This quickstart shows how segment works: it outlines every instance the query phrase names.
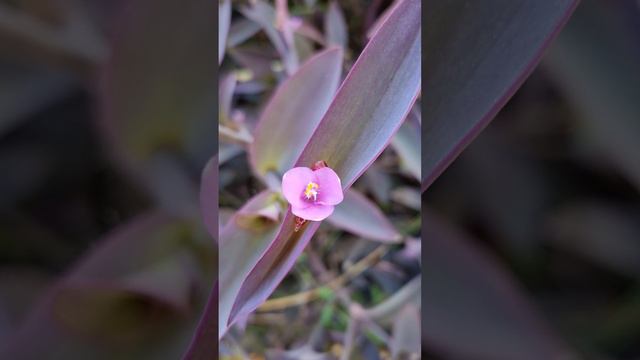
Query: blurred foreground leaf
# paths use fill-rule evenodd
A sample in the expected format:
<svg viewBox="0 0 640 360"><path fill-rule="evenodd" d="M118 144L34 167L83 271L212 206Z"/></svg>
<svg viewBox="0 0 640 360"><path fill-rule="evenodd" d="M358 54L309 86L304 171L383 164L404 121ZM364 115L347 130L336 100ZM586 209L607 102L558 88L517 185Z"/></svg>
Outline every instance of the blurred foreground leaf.
<svg viewBox="0 0 640 360"><path fill-rule="evenodd" d="M36 303L23 323L13 335L8 343L0 349L0 358L15 359L56 358L139 359L176 358L183 352L204 300L203 292L211 280L215 256L210 242L203 238L203 230L190 221L178 219L156 213L143 216L109 235L63 277L49 288Z"/></svg>
<svg viewBox="0 0 640 360"><path fill-rule="evenodd" d="M544 50L558 33L578 4L578 0L558 0L540 1L534 0L507 2L495 0L487 1L471 1L456 0L432 3L424 21L427 27L425 43L425 74L426 88L422 99L425 110L422 128L422 144L423 191L428 187L493 118L525 80L540 60Z"/></svg>
<svg viewBox="0 0 640 360"><path fill-rule="evenodd" d="M163 174L154 173L149 161L159 153L168 154L170 158L178 163L170 167L176 171L185 171L187 158L199 173L216 149L215 124L212 120L215 115L216 69L217 54L210 42L216 31L214 23L215 6L213 2L202 0L193 1L185 4L167 0L145 0L134 2L125 7L111 55L102 72L100 98L100 108L104 133L116 155L117 162L145 186L156 183ZM188 175L181 174L175 176L184 178Z"/></svg>

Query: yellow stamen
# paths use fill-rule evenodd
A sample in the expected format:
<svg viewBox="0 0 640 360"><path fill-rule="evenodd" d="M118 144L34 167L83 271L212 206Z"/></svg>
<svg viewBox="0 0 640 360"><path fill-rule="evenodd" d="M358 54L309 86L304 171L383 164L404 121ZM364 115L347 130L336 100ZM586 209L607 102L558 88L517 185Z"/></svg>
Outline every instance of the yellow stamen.
<svg viewBox="0 0 640 360"><path fill-rule="evenodd" d="M319 187L319 185L313 182L310 182L306 187L304 194L307 199L310 199L312 196L315 202L316 201Z"/></svg>

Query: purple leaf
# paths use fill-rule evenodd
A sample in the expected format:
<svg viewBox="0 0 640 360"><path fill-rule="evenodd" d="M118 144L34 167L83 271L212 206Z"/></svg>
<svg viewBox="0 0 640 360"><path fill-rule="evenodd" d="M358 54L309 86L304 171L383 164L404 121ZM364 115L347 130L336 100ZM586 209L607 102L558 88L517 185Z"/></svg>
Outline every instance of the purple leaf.
<svg viewBox="0 0 640 360"><path fill-rule="evenodd" d="M259 24L249 19L242 18L233 22L230 27L227 42L227 46L231 48L237 46L241 44L250 38L258 32L259 32L261 28Z"/></svg>
<svg viewBox="0 0 640 360"><path fill-rule="evenodd" d="M420 86L420 16L421 2L417 0L405 0L394 11L369 43L346 78L328 111L298 161L299 166L309 166L319 160L326 160L331 168L341 176L343 188L347 189L381 153L410 110L419 92ZM222 335L228 325L233 323L238 316L250 313L268 297L291 268L318 227L319 222L309 222L296 232L294 216L288 211L275 237L271 237L266 251L259 259L237 293L230 295L234 303L227 320L221 317ZM229 262L230 271L235 272L233 262Z"/></svg>
<svg viewBox="0 0 640 360"><path fill-rule="evenodd" d="M325 14L324 23L324 28L327 44L339 46L345 49L347 48L348 38L347 25L346 25L343 13L337 1L331 1L328 9Z"/></svg>
<svg viewBox="0 0 640 360"><path fill-rule="evenodd" d="M296 160L310 139L315 129L326 112L338 87L340 79L342 59L342 51L338 48L332 48L319 53L301 66L297 72L280 85L264 110L254 132L254 140L249 149L250 160L255 172L263 177L270 172L274 172L278 178L294 165Z"/></svg>
<svg viewBox="0 0 640 360"><path fill-rule="evenodd" d="M353 189L349 189L345 193L344 201L338 205L331 216L327 219L330 223L339 228L360 236L366 239L374 240L384 242L396 242L400 240L402 236L395 228L378 207L364 196Z"/></svg>
<svg viewBox="0 0 640 360"><path fill-rule="evenodd" d="M216 282L209 297L204 314L200 320L194 336L186 352L182 358L184 360L204 360L217 359L219 354L218 350L217 331L215 327L218 320L218 295L219 291L217 282Z"/></svg>
<svg viewBox="0 0 640 360"><path fill-rule="evenodd" d="M300 231L295 231L295 222L294 215L288 211L276 235L269 238L270 240L274 239L259 260L250 273L244 280L229 315L229 325L233 323L238 317L252 312L270 295L284 278L319 226L321 222L307 222Z"/></svg>
<svg viewBox="0 0 640 360"><path fill-rule="evenodd" d="M206 165L202 175L200 195L201 215L205 226L211 236L217 241L218 237L218 227L217 223L218 217L218 171L217 156L215 156Z"/></svg>
<svg viewBox="0 0 640 360"><path fill-rule="evenodd" d="M364 174L362 180L366 188L374 197L378 203L385 205L389 204L391 189L392 187L390 175L385 171L381 165L373 163Z"/></svg>
<svg viewBox="0 0 640 360"><path fill-rule="evenodd" d="M296 164L298 166L309 166L317 161L323 160L338 173L346 190L383 151L408 114L420 91L421 3L416 0L404 0L395 10L368 44L345 79L329 109Z"/></svg>
<svg viewBox="0 0 640 360"><path fill-rule="evenodd" d="M231 0L223 0L222 3L219 3L218 21L218 63L220 64L224 56L225 49L231 21Z"/></svg>
<svg viewBox="0 0 640 360"><path fill-rule="evenodd" d="M230 324L229 320L232 307L242 283L274 239L280 227L280 222L260 215L263 211L277 204L278 198L274 192L264 191L255 196L233 215L220 233L219 253L224 255L219 259L220 300L218 309L219 317L218 331L221 338Z"/></svg>
<svg viewBox="0 0 640 360"><path fill-rule="evenodd" d="M423 152L422 163L423 172L422 191L426 190L444 170L493 118L528 76L540 60L544 50L559 32L577 5L579 0L532 1L520 2L482 1L467 1L458 0L434 3L426 14L427 37L425 41L425 79L427 86L423 100L425 111L422 127Z"/></svg>
<svg viewBox="0 0 640 360"><path fill-rule="evenodd" d="M390 297L374 307L367 309L367 317L379 323L386 325L391 324L403 307L407 305L420 306L421 294L421 276L416 276L396 292Z"/></svg>
<svg viewBox="0 0 640 360"><path fill-rule="evenodd" d="M394 9L402 0L394 0L394 2L384 10L370 27L367 31L366 35L368 39L372 38Z"/></svg>
<svg viewBox="0 0 640 360"><path fill-rule="evenodd" d="M231 120L231 114L233 99L233 95L235 91L236 87L237 81L236 77L234 73L230 73L223 77L220 82L219 87L218 99L219 111L219 123L225 123Z"/></svg>
<svg viewBox="0 0 640 360"><path fill-rule="evenodd" d="M300 24L295 27L295 33L315 42L325 47L326 42L322 33L317 30L314 26L302 20L301 20Z"/></svg>
<svg viewBox="0 0 640 360"><path fill-rule="evenodd" d="M212 244L201 237L195 222L173 218L159 213L150 213L137 219L108 235L59 280L43 293L9 343L0 347L0 359L53 358L92 358L97 350L106 358L120 358L134 354L142 360L169 356L176 359L184 350L184 338L197 318L198 305L205 301L196 294L206 287L205 283L211 281L210 266L213 261ZM94 339L100 339L102 345L96 343Z"/></svg>
<svg viewBox="0 0 640 360"><path fill-rule="evenodd" d="M422 289L422 316L428 320L423 323L422 331L424 342L444 358L532 359L572 358L572 354L565 343L556 337L539 313L527 299L522 289L494 257L479 248L474 241L444 222L432 213L423 211L423 247L424 285Z"/></svg>
<svg viewBox="0 0 640 360"><path fill-rule="evenodd" d="M282 33L276 27L276 11L271 5L262 0L256 0L253 5L240 7L239 11L246 17L259 24L262 28L267 36L282 58L283 64L288 74L293 74L296 70L298 66L298 58L294 47L288 45Z"/></svg>

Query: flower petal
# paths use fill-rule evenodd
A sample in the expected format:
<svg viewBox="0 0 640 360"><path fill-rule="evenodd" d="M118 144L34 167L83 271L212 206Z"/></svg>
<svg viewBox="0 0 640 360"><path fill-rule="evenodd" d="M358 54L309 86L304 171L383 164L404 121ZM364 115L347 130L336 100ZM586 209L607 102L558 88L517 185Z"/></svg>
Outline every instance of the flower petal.
<svg viewBox="0 0 640 360"><path fill-rule="evenodd" d="M316 221L320 221L325 219L332 214L334 210L334 206L330 205L322 205L316 204L305 208L301 208L293 207L293 205L291 209L293 214L297 216L306 220Z"/></svg>
<svg viewBox="0 0 640 360"><path fill-rule="evenodd" d="M297 167L289 170L283 175L282 184L282 191L284 196L293 207L302 208L308 207L310 205L302 199L302 195L308 183L315 180L314 172L310 168L302 167Z"/></svg>
<svg viewBox="0 0 640 360"><path fill-rule="evenodd" d="M343 201L344 196L339 176L329 167L324 167L314 171L314 174L319 185L318 204L329 205L336 205Z"/></svg>

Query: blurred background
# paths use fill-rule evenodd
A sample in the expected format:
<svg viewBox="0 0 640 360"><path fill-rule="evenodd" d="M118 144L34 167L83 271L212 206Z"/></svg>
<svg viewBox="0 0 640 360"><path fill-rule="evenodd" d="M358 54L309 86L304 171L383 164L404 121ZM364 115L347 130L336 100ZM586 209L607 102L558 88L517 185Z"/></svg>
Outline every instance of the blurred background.
<svg viewBox="0 0 640 360"><path fill-rule="evenodd" d="M544 57L540 65L495 119L423 196L424 229L423 234L423 346L425 358L506 359L580 358L591 359L640 359L640 93L640 8L638 2L584 0Z"/></svg>
<svg viewBox="0 0 640 360"><path fill-rule="evenodd" d="M4 174L0 177L0 359L178 359L185 352L214 281L217 257L211 237L205 232L199 213L198 195L201 171L218 146L214 125L216 102L216 51L210 40L215 36L215 4L204 0L180 4L174 1L28 0L1 0L0 5L0 168Z"/></svg>

